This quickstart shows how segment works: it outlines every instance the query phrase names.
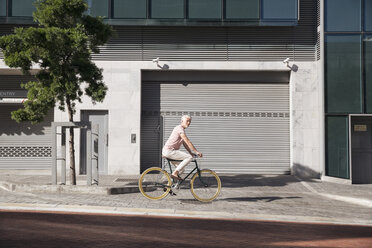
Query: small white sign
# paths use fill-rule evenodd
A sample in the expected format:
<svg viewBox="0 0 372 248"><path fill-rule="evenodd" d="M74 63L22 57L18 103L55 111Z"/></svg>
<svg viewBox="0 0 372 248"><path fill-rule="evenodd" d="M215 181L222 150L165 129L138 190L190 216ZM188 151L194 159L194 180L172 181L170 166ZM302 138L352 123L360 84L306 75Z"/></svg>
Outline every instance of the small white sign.
<svg viewBox="0 0 372 248"><path fill-rule="evenodd" d="M27 91L25 90L0 90L0 98L12 98L23 97L21 98L27 97Z"/></svg>
<svg viewBox="0 0 372 248"><path fill-rule="evenodd" d="M367 125L362 125L358 124L360 125L354 125L354 131L357 132L366 132L367 130Z"/></svg>

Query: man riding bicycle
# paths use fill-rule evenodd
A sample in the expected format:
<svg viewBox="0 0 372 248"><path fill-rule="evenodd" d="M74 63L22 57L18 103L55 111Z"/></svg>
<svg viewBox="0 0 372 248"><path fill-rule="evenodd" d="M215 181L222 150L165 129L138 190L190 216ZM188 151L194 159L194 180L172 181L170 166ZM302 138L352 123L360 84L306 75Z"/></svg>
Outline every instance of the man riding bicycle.
<svg viewBox="0 0 372 248"><path fill-rule="evenodd" d="M172 163L177 166L175 170L172 174L171 177L178 180L183 180L179 175L183 173L184 169L192 160L194 152L197 156L201 157L203 156L195 147L191 142L186 135L185 130L191 123L191 118L188 114L181 117L181 124L175 127L172 132L164 146L162 150L162 155L168 159L177 160L182 160L182 162L178 162L174 161ZM184 152L179 151L182 143L186 149L190 153L188 154Z"/></svg>

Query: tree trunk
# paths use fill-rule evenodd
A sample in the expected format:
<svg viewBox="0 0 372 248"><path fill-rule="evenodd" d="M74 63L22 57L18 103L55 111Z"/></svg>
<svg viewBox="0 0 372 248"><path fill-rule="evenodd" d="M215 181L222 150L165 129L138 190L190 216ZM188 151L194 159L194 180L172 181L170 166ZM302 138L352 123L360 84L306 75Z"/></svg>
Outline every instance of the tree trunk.
<svg viewBox="0 0 372 248"><path fill-rule="evenodd" d="M70 163L70 181L71 185L76 185L76 181L75 162L75 158L74 139L74 128L72 127L70 128L69 145ZM67 101L68 114L69 118L69 122L73 122L73 112L70 101Z"/></svg>

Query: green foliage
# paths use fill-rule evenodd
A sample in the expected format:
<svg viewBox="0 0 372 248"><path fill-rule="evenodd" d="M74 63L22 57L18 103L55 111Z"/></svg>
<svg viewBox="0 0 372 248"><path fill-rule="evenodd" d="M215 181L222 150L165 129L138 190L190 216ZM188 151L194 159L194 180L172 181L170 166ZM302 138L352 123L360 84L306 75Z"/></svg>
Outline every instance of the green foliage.
<svg viewBox="0 0 372 248"><path fill-rule="evenodd" d="M36 75L37 81L28 83L22 86L28 90L28 99L24 104L24 108L12 113L12 118L19 122L29 120L35 123L42 121L47 112L57 104L61 110L65 110L65 105L71 106L74 114L75 110L75 100L80 102L84 91L94 102L102 102L106 94L107 88L103 81L102 71L91 60L91 54L99 52L98 46L105 44L113 34L113 30L110 26L103 23L101 18L83 15L88 7L84 0L38 0L36 4L37 10L34 14L34 20L38 23L38 27L22 28L16 28L14 34L0 37L0 47L3 51L5 64L13 68L20 68L26 75L36 64L41 68ZM81 89L82 84L87 88Z"/></svg>

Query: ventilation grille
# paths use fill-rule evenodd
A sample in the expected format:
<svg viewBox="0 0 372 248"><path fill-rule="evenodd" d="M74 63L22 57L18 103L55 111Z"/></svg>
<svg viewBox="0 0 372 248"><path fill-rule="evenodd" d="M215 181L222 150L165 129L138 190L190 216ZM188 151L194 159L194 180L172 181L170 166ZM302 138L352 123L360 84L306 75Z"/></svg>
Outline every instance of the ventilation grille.
<svg viewBox="0 0 372 248"><path fill-rule="evenodd" d="M194 112L180 111L142 111L142 115L147 116L178 116L180 117L184 115L195 116L221 117L254 117L275 118L287 118L289 117L289 113L277 112L200 112L192 111Z"/></svg>
<svg viewBox="0 0 372 248"><path fill-rule="evenodd" d="M317 37L317 51L316 49L317 53L317 60L320 60L321 56L320 47L320 32L318 32Z"/></svg>
<svg viewBox="0 0 372 248"><path fill-rule="evenodd" d="M37 147L29 146L25 147L21 146L3 146L1 147L0 148L0 157L47 157L51 157L51 152L52 148L48 146L46 147Z"/></svg>
<svg viewBox="0 0 372 248"><path fill-rule="evenodd" d="M321 15L321 11L320 11L321 9L320 4L320 0L317 0L317 4L316 8L317 6L316 12L317 10L317 27L319 27L321 23L320 24Z"/></svg>

